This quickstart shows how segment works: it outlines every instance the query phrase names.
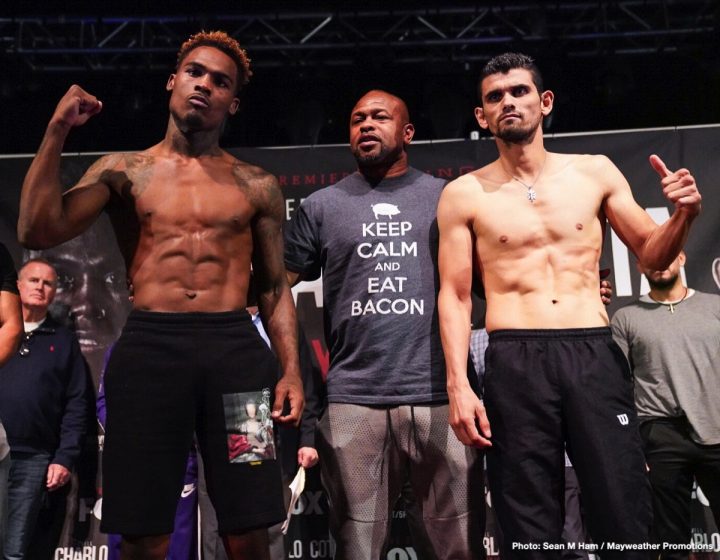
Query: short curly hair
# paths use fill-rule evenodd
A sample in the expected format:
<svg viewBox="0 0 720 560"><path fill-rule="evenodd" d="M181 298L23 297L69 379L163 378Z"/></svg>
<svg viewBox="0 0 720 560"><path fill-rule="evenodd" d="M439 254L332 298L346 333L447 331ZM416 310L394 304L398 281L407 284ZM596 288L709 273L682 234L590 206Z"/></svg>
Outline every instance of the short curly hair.
<svg viewBox="0 0 720 560"><path fill-rule="evenodd" d="M248 83L252 73L250 66L250 59L245 51L234 38L230 37L225 31L201 31L189 37L181 46L178 52L176 69L179 69L182 62L192 50L204 46L214 47L227 55L235 62L237 69L237 90Z"/></svg>

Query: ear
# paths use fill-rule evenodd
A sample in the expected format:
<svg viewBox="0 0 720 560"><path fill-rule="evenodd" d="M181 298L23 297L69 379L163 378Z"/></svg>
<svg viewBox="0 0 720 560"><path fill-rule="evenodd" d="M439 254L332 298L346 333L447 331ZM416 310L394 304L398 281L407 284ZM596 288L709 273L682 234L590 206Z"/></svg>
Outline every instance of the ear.
<svg viewBox="0 0 720 560"><path fill-rule="evenodd" d="M686 261L686 254L683 252L685 251L681 251L678 256L679 265L682 266L684 266Z"/></svg>
<svg viewBox="0 0 720 560"><path fill-rule="evenodd" d="M488 129L488 124L486 119L484 115L484 111L482 107L479 106L474 109L474 114L477 121L480 127L484 129Z"/></svg>
<svg viewBox="0 0 720 560"><path fill-rule="evenodd" d="M548 116L551 112L553 108L554 100L554 94L551 90L546 90L540 95L541 103L541 112L544 116Z"/></svg>
<svg viewBox="0 0 720 560"><path fill-rule="evenodd" d="M403 141L405 145L410 144L414 136L415 129L413 123L407 123L403 128Z"/></svg>
<svg viewBox="0 0 720 560"><path fill-rule="evenodd" d="M174 87L174 83L176 75L177 74L171 74L167 82L166 87L166 91L172 91Z"/></svg>
<svg viewBox="0 0 720 560"><path fill-rule="evenodd" d="M228 112L231 116L236 114L239 108L240 102L239 98L235 97L232 102L229 108Z"/></svg>

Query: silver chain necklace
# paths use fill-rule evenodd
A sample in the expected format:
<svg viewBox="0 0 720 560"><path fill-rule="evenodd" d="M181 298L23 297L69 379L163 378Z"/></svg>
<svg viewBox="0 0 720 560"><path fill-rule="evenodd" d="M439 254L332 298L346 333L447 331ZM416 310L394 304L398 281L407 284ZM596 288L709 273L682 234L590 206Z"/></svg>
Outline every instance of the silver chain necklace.
<svg viewBox="0 0 720 560"><path fill-rule="evenodd" d="M534 186L538 181L544 169L547 159L547 153L540 170L534 181L530 184L526 183L514 175L510 173L510 177L522 185L527 189L527 199L533 204L537 198L537 194L535 190L534 191Z"/></svg>
<svg viewBox="0 0 720 560"><path fill-rule="evenodd" d="M648 293L649 298L656 303L663 305L668 306L670 313L674 315L675 307L681 303L686 299L689 294L689 288L685 287L685 291L683 297L678 300L674 301L661 301L657 300Z"/></svg>

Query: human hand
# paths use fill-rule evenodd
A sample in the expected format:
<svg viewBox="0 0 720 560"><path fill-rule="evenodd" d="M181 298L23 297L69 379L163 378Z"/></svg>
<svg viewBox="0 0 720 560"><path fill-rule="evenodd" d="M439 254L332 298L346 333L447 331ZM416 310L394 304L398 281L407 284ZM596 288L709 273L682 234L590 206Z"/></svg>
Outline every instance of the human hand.
<svg viewBox="0 0 720 560"><path fill-rule="evenodd" d="M601 280L600 285L600 294L602 303L607 306L611 303L612 299L613 292L613 288L611 282L606 279L610 274L611 270L610 268L606 268L599 271L599 276Z"/></svg>
<svg viewBox="0 0 720 560"><path fill-rule="evenodd" d="M49 465L46 478L46 486L49 491L53 491L58 489L65 485L70 480L71 474L67 468L59 464L53 464L55 463Z"/></svg>
<svg viewBox="0 0 720 560"><path fill-rule="evenodd" d="M465 387L448 390L449 398L449 422L456 436L464 445L482 448L492 446L490 426L483 403L469 387Z"/></svg>
<svg viewBox="0 0 720 560"><path fill-rule="evenodd" d="M315 466L319 461L319 457L318 453L316 449L312 447L301 447L298 451L298 464L303 467L307 469Z"/></svg>
<svg viewBox="0 0 720 560"><path fill-rule="evenodd" d="M649 157L650 164L661 178L661 184L663 188L663 194L669 201L675 205L676 209L686 212L691 216L695 216L700 213L701 207L701 197L694 179L689 170L682 168L674 172L670 171L660 157L654 154Z"/></svg>
<svg viewBox="0 0 720 560"><path fill-rule="evenodd" d="M301 377L297 375L285 374L278 382L275 389L275 399L271 416L274 420L284 424L293 424L297 427L300 422L301 416L304 406L304 395ZM287 399L290 407L290 412L286 415L282 415L282 410Z"/></svg>
<svg viewBox="0 0 720 560"><path fill-rule="evenodd" d="M102 108L102 102L92 95L83 90L79 85L72 85L59 102L52 117L50 122L68 127L82 126L93 116L100 112Z"/></svg>

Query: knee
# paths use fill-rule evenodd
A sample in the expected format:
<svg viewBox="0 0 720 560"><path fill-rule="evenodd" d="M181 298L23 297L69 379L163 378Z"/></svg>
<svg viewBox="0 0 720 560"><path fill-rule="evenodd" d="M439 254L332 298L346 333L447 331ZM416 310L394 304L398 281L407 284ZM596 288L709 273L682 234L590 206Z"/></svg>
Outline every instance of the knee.
<svg viewBox="0 0 720 560"><path fill-rule="evenodd" d="M169 545L169 535L123 535L121 546L121 557L125 560L164 560L167 554Z"/></svg>
<svg viewBox="0 0 720 560"><path fill-rule="evenodd" d="M267 528L262 528L249 531L239 535L223 535L222 539L227 552L230 558L261 560L269 560L269 538Z"/></svg>

